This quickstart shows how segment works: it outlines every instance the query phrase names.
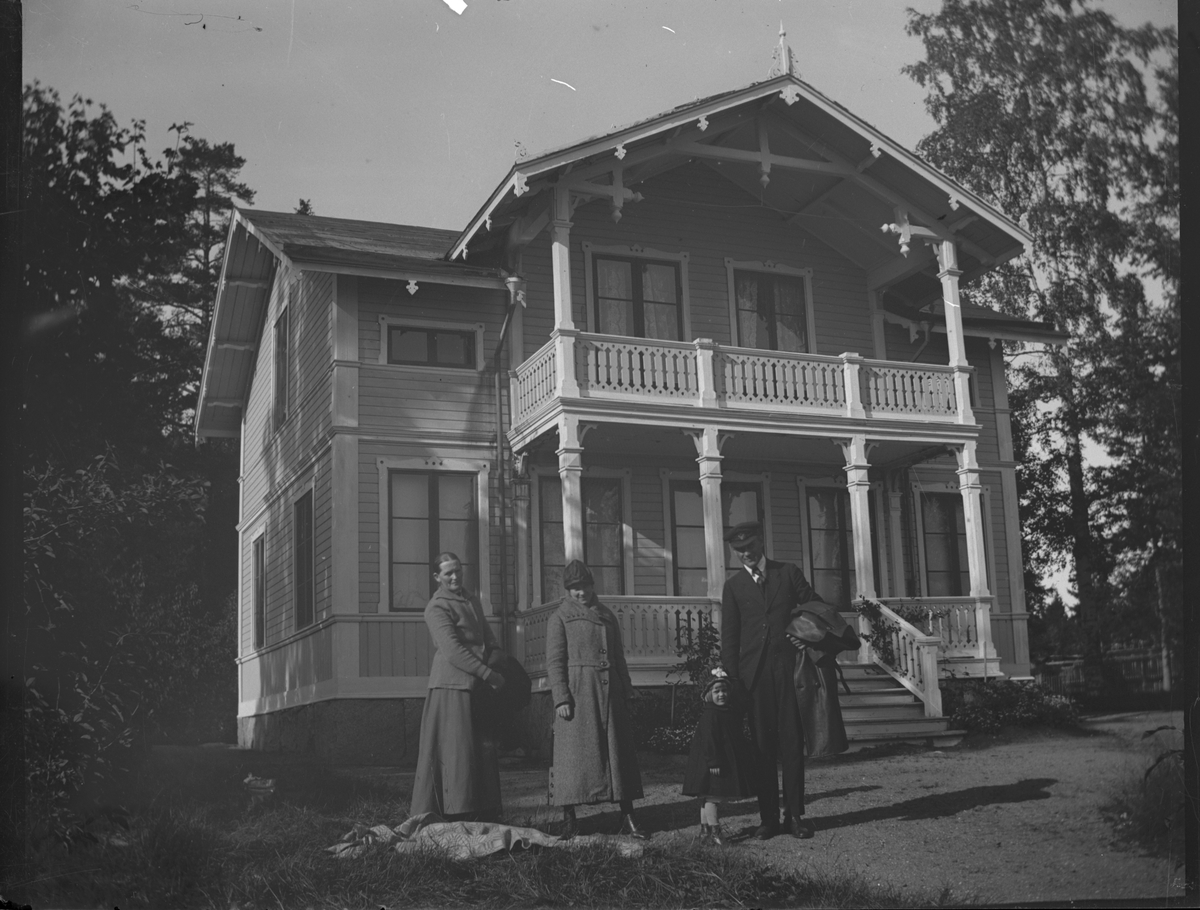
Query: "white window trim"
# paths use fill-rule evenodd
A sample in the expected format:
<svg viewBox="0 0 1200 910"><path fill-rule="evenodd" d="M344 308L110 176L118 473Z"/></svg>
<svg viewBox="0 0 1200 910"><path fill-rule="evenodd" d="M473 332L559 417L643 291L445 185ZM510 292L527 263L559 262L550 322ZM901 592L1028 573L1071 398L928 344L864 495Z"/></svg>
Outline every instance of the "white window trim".
<svg viewBox="0 0 1200 910"><path fill-rule="evenodd" d="M700 483L699 473L687 471L662 469L660 473L662 496L664 539L663 547L666 596L675 596L672 511L671 504L671 482L681 480ZM775 558L774 549L771 485L771 472L753 473L723 472L722 483L759 483L762 496L764 549L769 558ZM726 574L729 568L726 564Z"/></svg>
<svg viewBox="0 0 1200 910"><path fill-rule="evenodd" d="M730 343L735 346L739 345L735 276L737 270L802 278L804 282L806 317L810 350L803 353L818 354L812 286L813 270L810 266L803 268L777 263L771 260L759 261L741 261L726 257L724 260L727 273L727 285L730 326Z"/></svg>
<svg viewBox="0 0 1200 910"><path fill-rule="evenodd" d="M238 588L244 608L241 615L246 625L241 631L243 637L239 638L239 654L245 657L254 655L267 647L266 636L266 603L264 595L264 641L261 649L254 645L253 547L256 540L261 537L264 543L264 563L263 568L265 577L269 557L268 516L265 511L250 525L241 531L241 551L243 558L239 560L238 571ZM249 647L243 647L241 642L249 640ZM247 561L250 567L247 572Z"/></svg>
<svg viewBox="0 0 1200 910"><path fill-rule="evenodd" d="M807 477L799 474L796 478L799 498L799 511L801 530L801 544L803 551L803 571L811 585L813 578L810 538L810 519L807 501L807 487L832 488L849 492L847 484L831 477ZM887 582L888 578L886 537L882 523L884 489L880 482L872 482L869 486L869 494L873 510L877 520L872 529L879 557L875 581L876 591L887 590ZM853 514L850 518L853 534ZM857 566L853 566L854 570L857 578Z"/></svg>
<svg viewBox="0 0 1200 910"><path fill-rule="evenodd" d="M288 542L289 552L287 558L291 628L292 635L315 626L319 620L317 602L316 567L316 522L317 506L315 494L315 472L310 471L309 476L298 484L286 500L288 510L287 519L290 535ZM296 547L295 505L306 493L311 494L310 538L313 552L312 578L313 598L311 623L301 628L296 624L297 610L297 596L295 555Z"/></svg>
<svg viewBox="0 0 1200 910"><path fill-rule="evenodd" d="M380 334L380 340L377 364L392 370L413 372L438 371L465 372L472 371L481 372L485 369L486 359L484 353L484 324L425 319L379 314L378 319ZM398 326L461 332L473 332L475 337L475 367L464 367L440 365L417 365L388 363L388 331L392 326Z"/></svg>
<svg viewBox="0 0 1200 910"><path fill-rule="evenodd" d="M914 499L914 521L918 558L919 586L922 597L929 597L927 580L923 517L923 506L921 499L922 493L956 493L961 495L961 486L955 481L942 481L924 482L917 480L911 483ZM995 564L995 550L992 531L991 485L981 485L981 494L982 506L986 580L989 591L994 601L996 597L995 582L996 575ZM970 597L970 593L962 595L965 599Z"/></svg>
<svg viewBox="0 0 1200 910"><path fill-rule="evenodd" d="M637 259L670 261L678 263L680 272L680 285L682 316L682 342L693 338L690 314L690 292L688 270L690 256L689 252L669 252L637 245L600 245L584 240L582 247L584 255L586 324L590 333L598 333L595 316L595 292L593 274L593 255L609 255Z"/></svg>
<svg viewBox="0 0 1200 910"><path fill-rule="evenodd" d="M376 459L378 475L379 554L379 583L380 597L377 610L381 614L390 614L390 568L391 558L390 519L388 498L389 486L388 475L391 470L403 470L425 472L466 473L476 475L476 493L479 567L479 589L476 593L487 615L492 615L490 596L491 571L490 562L490 500L489 491L490 461L423 456L385 456ZM428 569L433 574L433 566Z"/></svg>
<svg viewBox="0 0 1200 910"><path fill-rule="evenodd" d="M621 479L622 511L622 534L624 587L627 595L635 595L634 532L631 519L632 503L631 483L633 470L585 466L582 471L582 478L608 477ZM532 548L532 595L536 606L562 596L563 592L542 592L540 481L542 477L560 478L558 471L552 467L532 466L530 470L530 524L533 531ZM606 593L614 592L598 592L601 597Z"/></svg>

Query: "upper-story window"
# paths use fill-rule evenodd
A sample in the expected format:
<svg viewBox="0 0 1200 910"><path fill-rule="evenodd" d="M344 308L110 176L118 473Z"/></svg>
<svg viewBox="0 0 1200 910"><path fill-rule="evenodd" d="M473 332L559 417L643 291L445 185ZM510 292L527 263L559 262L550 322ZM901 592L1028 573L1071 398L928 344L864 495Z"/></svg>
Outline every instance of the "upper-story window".
<svg viewBox="0 0 1200 910"><path fill-rule="evenodd" d="M289 410L290 361L289 308L284 307L274 325L274 420L277 427L286 422Z"/></svg>
<svg viewBox="0 0 1200 910"><path fill-rule="evenodd" d="M726 263L729 276L731 332L736 345L741 347L799 353L815 353L815 331L811 294L811 269L797 269L766 262L737 262L727 258Z"/></svg>
<svg viewBox="0 0 1200 910"><path fill-rule="evenodd" d="M379 319L381 344L379 362L385 364L425 368L478 370L483 368L483 324L469 324L380 315Z"/></svg>
<svg viewBox="0 0 1200 910"><path fill-rule="evenodd" d="M600 333L658 339L679 340L682 335L682 305L677 265L671 263L595 257L594 261L596 296L596 322Z"/></svg>
<svg viewBox="0 0 1200 910"><path fill-rule="evenodd" d="M399 364L473 368L475 364L474 331L456 331L401 325L390 325L388 329L388 363Z"/></svg>
<svg viewBox="0 0 1200 910"><path fill-rule="evenodd" d="M583 245L586 261L588 320L590 330L603 334L666 340L681 340L688 337L687 290L687 254L670 253L635 247L601 247L586 241Z"/></svg>

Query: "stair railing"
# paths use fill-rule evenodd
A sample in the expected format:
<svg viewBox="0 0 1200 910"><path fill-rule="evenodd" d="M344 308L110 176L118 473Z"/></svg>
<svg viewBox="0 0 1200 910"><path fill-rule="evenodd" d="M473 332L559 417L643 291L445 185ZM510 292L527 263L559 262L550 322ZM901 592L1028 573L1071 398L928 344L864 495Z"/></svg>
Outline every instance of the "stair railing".
<svg viewBox="0 0 1200 910"><path fill-rule="evenodd" d="M923 702L925 717L943 717L942 704L938 678L938 652L941 640L938 636L928 635L883 604L875 600L861 599L854 604L858 616L860 636L869 659L890 675Z"/></svg>

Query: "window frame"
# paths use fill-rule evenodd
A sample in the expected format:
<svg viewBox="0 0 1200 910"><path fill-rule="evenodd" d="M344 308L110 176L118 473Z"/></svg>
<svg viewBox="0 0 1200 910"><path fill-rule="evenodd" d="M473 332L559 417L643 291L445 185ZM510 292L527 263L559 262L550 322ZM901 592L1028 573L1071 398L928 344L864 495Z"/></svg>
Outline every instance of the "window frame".
<svg viewBox="0 0 1200 910"><path fill-rule="evenodd" d="M261 651L266 645L266 617L267 569L266 530L262 527L251 539L251 583L250 602L252 651Z"/></svg>
<svg viewBox="0 0 1200 910"><path fill-rule="evenodd" d="M407 317L380 314L378 318L380 341L377 363L390 369L405 371L424 371L429 370L459 372L481 372L485 369L484 344L484 324ZM461 334L472 334L474 338L474 363L470 365L396 363L389 360L391 328L412 328L426 330L451 332Z"/></svg>
<svg viewBox="0 0 1200 910"><path fill-rule="evenodd" d="M378 484L377 497L379 523L377 551L378 562L379 598L376 607L377 614L412 615L417 611L391 609L390 472L394 470L427 473L438 472L475 475L475 488L479 587L475 592L487 615L492 615L491 599L490 528L490 462L458 457L424 456L384 456L376 458Z"/></svg>
<svg viewBox="0 0 1200 910"><path fill-rule="evenodd" d="M632 524L632 494L631 490L632 470L585 466L580 478L617 478L621 480L623 572L625 595L618 596L635 596L634 547L634 532ZM530 470L530 511L532 531L531 549L532 567L531 592L536 605L548 604L547 593L542 590L542 555L541 478L546 477L560 478L558 471L552 467L532 466ZM561 592L556 592L554 598L562 597Z"/></svg>
<svg viewBox="0 0 1200 910"><path fill-rule="evenodd" d="M596 309L598 303L595 282L595 258L608 258L674 264L677 270L680 311L680 341L687 342L693 339L691 323L688 266L691 255L687 252L672 252L644 247L640 244L624 245L601 245L585 240L582 244L584 258L586 323L588 332L599 334L598 316ZM663 339L644 339L648 341L655 341ZM638 336L617 336L622 337L642 337Z"/></svg>
<svg viewBox="0 0 1200 910"><path fill-rule="evenodd" d="M316 623L316 581L315 494L313 485L309 483L302 486L290 500L291 512L291 591L293 632L300 632ZM307 543L308 571L305 577L301 577L300 554L302 542L299 533L299 507L304 499L308 499ZM301 623L301 602L302 582L308 589L308 614L306 622Z"/></svg>
<svg viewBox="0 0 1200 910"><path fill-rule="evenodd" d="M291 415L291 324L290 315L298 281L290 286L288 292L289 302L282 307L273 325L274 390L272 410L274 426L277 430L285 425Z"/></svg>
<svg viewBox="0 0 1200 910"><path fill-rule="evenodd" d="M811 585L815 579L811 553L811 524L807 496L808 488L831 488L843 491L850 495L848 485L832 477L798 475L796 479L798 489L803 572ZM873 481L868 489L872 518L870 538L876 592L878 597L889 574L885 564L888 557L882 516L885 503L883 499L885 492L882 484ZM852 545L848 562L855 577L855 594L857 594L857 567L854 563L854 555ZM852 541L853 529L853 513L848 511Z"/></svg>
<svg viewBox="0 0 1200 910"><path fill-rule="evenodd" d="M679 470L660 469L664 535L663 550L666 596L679 596L675 584L675 558L674 549L675 531L673 521L674 507L671 490L673 482L684 481L700 483L700 479L697 473ZM769 558L775 558L774 547L771 483L773 473L722 472L722 482L760 484L760 502L762 509L764 549ZM731 564L727 560L724 573L728 576Z"/></svg>
<svg viewBox="0 0 1200 910"><path fill-rule="evenodd" d="M918 581L921 598L936 596L928 594L928 583L923 504L922 497L926 494L957 494L961 498L961 486L953 481L924 481L916 480L911 483L913 511L913 523L916 539ZM995 549L992 534L991 485L981 484L981 491L985 581L991 598L996 598ZM961 595L936 595L959 597L969 600L972 596L968 585L967 592ZM964 502L964 526L965 530L965 506ZM969 578L969 564L966 568Z"/></svg>
<svg viewBox="0 0 1200 910"><path fill-rule="evenodd" d="M771 260L756 261L746 260L736 260L728 256L724 260L727 274L727 287L731 346L741 347L738 322L738 312L736 292L736 272L751 272L771 276L779 276L803 279L808 340L808 350L803 352L779 352L792 353L819 354L817 341L812 282L814 271L812 267L799 267L778 263ZM756 348L744 348L748 350L768 350Z"/></svg>

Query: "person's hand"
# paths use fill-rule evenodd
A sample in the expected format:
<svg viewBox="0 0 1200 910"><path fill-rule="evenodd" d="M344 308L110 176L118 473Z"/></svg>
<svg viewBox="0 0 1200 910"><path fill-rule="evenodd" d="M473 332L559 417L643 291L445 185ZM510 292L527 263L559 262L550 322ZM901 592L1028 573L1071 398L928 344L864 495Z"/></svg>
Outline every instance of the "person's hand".
<svg viewBox="0 0 1200 910"><path fill-rule="evenodd" d="M711 767L708 769L711 776L720 777L721 773L720 767Z"/></svg>
<svg viewBox="0 0 1200 910"><path fill-rule="evenodd" d="M558 706L556 710L559 717L565 720L569 721L573 719L573 709L572 705L568 703L563 704Z"/></svg>
<svg viewBox="0 0 1200 910"><path fill-rule="evenodd" d="M505 677L498 671L492 670L488 680L489 685L495 690L498 691L503 688L506 682Z"/></svg>
<svg viewBox="0 0 1200 910"><path fill-rule="evenodd" d="M627 690L628 694L627 696L629 699L634 700L641 698L641 695L640 691L631 685Z"/></svg>

